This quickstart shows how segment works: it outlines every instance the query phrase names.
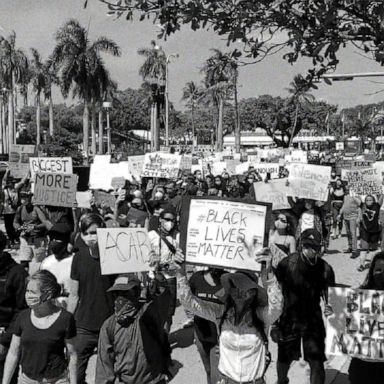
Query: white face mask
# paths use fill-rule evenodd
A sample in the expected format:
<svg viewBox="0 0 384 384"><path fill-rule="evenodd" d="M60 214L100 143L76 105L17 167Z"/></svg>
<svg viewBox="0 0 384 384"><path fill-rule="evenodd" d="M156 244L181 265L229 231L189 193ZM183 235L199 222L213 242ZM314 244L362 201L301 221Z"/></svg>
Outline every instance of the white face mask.
<svg viewBox="0 0 384 384"><path fill-rule="evenodd" d="M30 293L26 293L25 295L26 303L28 306L28 307L32 309L38 307L41 303L41 296Z"/></svg>
<svg viewBox="0 0 384 384"><path fill-rule="evenodd" d="M275 228L278 229L286 229L287 227L287 223L283 223L282 221L278 220L276 220L275 223Z"/></svg>
<svg viewBox="0 0 384 384"><path fill-rule="evenodd" d="M163 227L165 231L170 232L174 227L174 222L168 221L167 221L163 223Z"/></svg>
<svg viewBox="0 0 384 384"><path fill-rule="evenodd" d="M163 193L158 191L158 192L155 193L154 198L160 200L163 198Z"/></svg>
<svg viewBox="0 0 384 384"><path fill-rule="evenodd" d="M82 234L81 236L83 240L88 247L94 249L96 246L97 248L97 234L85 234L87 235Z"/></svg>

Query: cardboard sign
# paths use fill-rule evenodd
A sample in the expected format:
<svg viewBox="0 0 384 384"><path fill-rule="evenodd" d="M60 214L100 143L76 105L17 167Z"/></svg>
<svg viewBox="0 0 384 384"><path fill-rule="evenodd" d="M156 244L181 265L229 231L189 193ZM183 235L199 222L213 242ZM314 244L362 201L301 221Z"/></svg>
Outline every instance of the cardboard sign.
<svg viewBox="0 0 384 384"><path fill-rule="evenodd" d="M151 245L145 228L105 228L101 229L97 229L97 233L100 258L101 271L103 275L114 274L149 271L149 257L151 250Z"/></svg>
<svg viewBox="0 0 384 384"><path fill-rule="evenodd" d="M84 192L76 192L76 195L77 207L80 208L90 209L91 208L92 192L90 191L86 191Z"/></svg>
<svg viewBox="0 0 384 384"><path fill-rule="evenodd" d="M191 171L192 163L192 155L183 155L181 159L180 169L183 170Z"/></svg>
<svg viewBox="0 0 384 384"><path fill-rule="evenodd" d="M307 152L302 151L298 150L293 150L290 155L285 155L285 160L289 163L308 163Z"/></svg>
<svg viewBox="0 0 384 384"><path fill-rule="evenodd" d="M73 207L76 203L76 195L78 176L73 174L53 173L36 173L34 181L34 204L39 205L45 205L63 207Z"/></svg>
<svg viewBox="0 0 384 384"><path fill-rule="evenodd" d="M306 164L289 164L289 180L291 191L291 196L322 201L327 201L328 195L328 187L331 175L331 167Z"/></svg>
<svg viewBox="0 0 384 384"><path fill-rule="evenodd" d="M145 156L141 177L148 177L165 178L172 179L177 178L180 168L182 155L169 154L156 152L154 153L147 153Z"/></svg>
<svg viewBox="0 0 384 384"><path fill-rule="evenodd" d="M261 182L254 183L255 197L257 201L272 203L272 210L290 209L291 207L288 201L288 197L292 194L290 186L287 186L287 179L286 178L282 179L272 180L267 183Z"/></svg>
<svg viewBox="0 0 384 384"><path fill-rule="evenodd" d="M333 355L348 355L354 357L368 359L372 359L384 361L384 291L379 291L337 287L335 288L329 288L328 302L332 307L334 313L327 318L326 343L326 354Z"/></svg>
<svg viewBox="0 0 384 384"><path fill-rule="evenodd" d="M269 246L269 247L272 257L271 263L273 268L277 268L278 264L284 259L287 257L288 257L288 255L280 249L278 245L271 243Z"/></svg>
<svg viewBox="0 0 384 384"><path fill-rule="evenodd" d="M185 252L187 262L191 263L229 268L259 271L261 267L254 258L249 256L247 248L254 244L256 250L268 244L267 238L269 229L267 224L271 209L271 204L259 203L254 204L220 199L194 198L184 200L183 205L181 223L181 245Z"/></svg>
<svg viewBox="0 0 384 384"><path fill-rule="evenodd" d="M148 212L144 211L131 207L128 212L126 220L129 226L132 227L144 227L147 219L148 219Z"/></svg>
<svg viewBox="0 0 384 384"><path fill-rule="evenodd" d="M126 183L126 179L123 177L113 177L111 181L111 185L114 190L119 190L117 189L122 188L124 187Z"/></svg>
<svg viewBox="0 0 384 384"><path fill-rule="evenodd" d="M366 169L346 171L346 177L350 191L351 195L356 196L368 195L371 194L376 196L382 194L383 189L382 182L383 179L381 174L375 167Z"/></svg>
<svg viewBox="0 0 384 384"><path fill-rule="evenodd" d="M73 174L72 157L30 157L29 161L32 178L37 173L54 173L69 174Z"/></svg>
<svg viewBox="0 0 384 384"><path fill-rule="evenodd" d="M35 145L20 145L12 144L10 148L9 161L9 168L12 176L16 178L24 178L28 173L30 168L29 163L30 157L36 156L36 149Z"/></svg>
<svg viewBox="0 0 384 384"><path fill-rule="evenodd" d="M114 208L115 207L116 197L115 195L99 190L95 190L94 193L95 204L98 206L108 206L112 208Z"/></svg>
<svg viewBox="0 0 384 384"><path fill-rule="evenodd" d="M336 142L336 151L340 151L344 150L344 143L342 142Z"/></svg>
<svg viewBox="0 0 384 384"><path fill-rule="evenodd" d="M270 174L271 174L272 177L277 177L279 173L279 171L280 165L277 163L259 163L255 164L253 163L251 164L258 173L262 176L266 176L268 172Z"/></svg>
<svg viewBox="0 0 384 384"><path fill-rule="evenodd" d="M141 155L137 156L129 156L128 159L128 167L129 171L133 177L137 180L141 180L141 173L142 173L145 156L144 155Z"/></svg>

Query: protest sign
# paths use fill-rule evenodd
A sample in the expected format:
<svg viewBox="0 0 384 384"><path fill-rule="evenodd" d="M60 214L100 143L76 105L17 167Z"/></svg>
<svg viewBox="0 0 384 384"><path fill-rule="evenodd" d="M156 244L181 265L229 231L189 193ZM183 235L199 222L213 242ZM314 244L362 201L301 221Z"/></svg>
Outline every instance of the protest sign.
<svg viewBox="0 0 384 384"><path fill-rule="evenodd" d="M197 164L192 164L191 169L191 173L194 173L195 171L199 171L203 173L203 166L201 161Z"/></svg>
<svg viewBox="0 0 384 384"><path fill-rule="evenodd" d="M291 191L289 196L296 196L296 197L323 201L327 201L328 195L328 186L330 181L331 167L306 164L296 164L289 164L289 182Z"/></svg>
<svg viewBox="0 0 384 384"><path fill-rule="evenodd" d="M282 251L278 245L271 243L269 246L269 247L271 254L272 257L271 262L273 268L277 268L278 264L284 259L289 256L284 252Z"/></svg>
<svg viewBox="0 0 384 384"><path fill-rule="evenodd" d="M180 168L182 155L178 155L165 153L156 152L154 153L146 153L143 165L143 169L141 175L143 177L149 177L166 178L170 179L177 178Z"/></svg>
<svg viewBox="0 0 384 384"><path fill-rule="evenodd" d="M279 173L279 171L280 165L277 163L251 163L251 164L258 173L263 176L269 173L272 175L276 175L276 177Z"/></svg>
<svg viewBox="0 0 384 384"><path fill-rule="evenodd" d="M354 357L368 359L372 359L384 361L384 291L367 290L348 288L333 287L328 289L328 301L333 310L333 314L327 318L326 345L326 354L333 355L348 355Z"/></svg>
<svg viewBox="0 0 384 384"><path fill-rule="evenodd" d="M151 250L151 245L145 228L104 228L102 229L97 229L97 233L100 257L100 261L101 271L103 275L114 274L149 271L149 257Z"/></svg>
<svg viewBox="0 0 384 384"><path fill-rule="evenodd" d="M283 179L272 180L267 183L263 182L254 183L255 197L257 201L272 203L272 210L290 209L291 207L288 201L288 196L292 195L291 189L289 185L287 185L287 179L285 178Z"/></svg>
<svg viewBox="0 0 384 384"><path fill-rule="evenodd" d="M214 176L221 175L224 171L225 173L226 167L226 163L225 161L222 161L218 162L213 162L213 164L211 166L211 171Z"/></svg>
<svg viewBox="0 0 384 384"><path fill-rule="evenodd" d="M268 245L268 225L271 208L271 204L261 203L247 203L222 199L220 200L205 198L185 199L183 205L181 223L181 246L185 252L187 262L198 264L256 271L260 270L260 264L256 262L254 258L248 254L247 248L254 244L256 249Z"/></svg>
<svg viewBox="0 0 384 384"><path fill-rule="evenodd" d="M236 170L235 170L237 175L241 175L247 172L248 172L249 166L252 164L249 162L246 162L239 164L236 166Z"/></svg>
<svg viewBox="0 0 384 384"><path fill-rule="evenodd" d="M36 173L54 173L69 174L73 174L72 157L30 157L29 161L32 179Z"/></svg>
<svg viewBox="0 0 384 384"><path fill-rule="evenodd" d="M91 208L92 192L90 191L86 191L82 192L76 192L76 196L77 206L79 208L84 208L89 209Z"/></svg>
<svg viewBox="0 0 384 384"><path fill-rule="evenodd" d="M308 161L307 156L307 152L299 150L293 150L290 155L285 155L285 160L289 163L307 163Z"/></svg>
<svg viewBox="0 0 384 384"><path fill-rule="evenodd" d="M118 177L113 177L111 181L111 185L114 190L116 190L124 187L126 183L126 179L125 178L120 176L121 177L116 176Z"/></svg>
<svg viewBox="0 0 384 384"><path fill-rule="evenodd" d="M24 178L28 174L30 167L29 162L29 158L36 155L36 149L35 145L19 145L13 144L10 146L9 163L9 168L12 176L16 178Z"/></svg>
<svg viewBox="0 0 384 384"><path fill-rule="evenodd" d="M98 206L108 206L112 208L114 208L116 200L116 196L113 194L108 193L100 190L95 190L94 192L94 196L95 204Z"/></svg>
<svg viewBox="0 0 384 384"><path fill-rule="evenodd" d="M366 169L346 171L345 173L351 195L355 196L372 195L378 195L382 194L383 189L382 182L382 176L378 169L374 168L370 168Z"/></svg>
<svg viewBox="0 0 384 384"><path fill-rule="evenodd" d="M344 143L342 142L336 142L335 147L336 151L340 151L344 150Z"/></svg>
<svg viewBox="0 0 384 384"><path fill-rule="evenodd" d="M53 173L36 173L34 180L34 204L39 205L45 205L63 207L73 207L76 203L76 195L78 176L73 174Z"/></svg>
<svg viewBox="0 0 384 384"><path fill-rule="evenodd" d="M384 161L378 161L373 164L373 168L377 169L379 174L383 177L384 175Z"/></svg>
<svg viewBox="0 0 384 384"><path fill-rule="evenodd" d="M130 227L144 227L148 218L148 213L145 211L140 210L133 207L131 207L128 212L127 215L126 222L128 223Z"/></svg>
<svg viewBox="0 0 384 384"><path fill-rule="evenodd" d="M192 155L182 155L180 167L181 170L191 171L192 163Z"/></svg>
<svg viewBox="0 0 384 384"><path fill-rule="evenodd" d="M251 163L260 163L260 157L257 155L248 155L247 157L247 161Z"/></svg>
<svg viewBox="0 0 384 384"><path fill-rule="evenodd" d="M228 173L232 175L236 174L236 167L240 164L240 160L236 159L232 159L234 160L226 160L226 168L225 168Z"/></svg>
<svg viewBox="0 0 384 384"><path fill-rule="evenodd" d="M144 155L141 155L137 156L129 156L128 159L128 163L129 171L133 177L137 180L141 180L141 173L142 173L145 156Z"/></svg>

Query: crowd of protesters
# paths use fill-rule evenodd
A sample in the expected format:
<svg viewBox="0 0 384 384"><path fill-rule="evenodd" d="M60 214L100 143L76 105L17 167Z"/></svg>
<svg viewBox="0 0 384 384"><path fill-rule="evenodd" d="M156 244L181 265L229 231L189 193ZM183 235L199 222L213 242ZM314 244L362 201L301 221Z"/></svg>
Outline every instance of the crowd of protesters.
<svg viewBox="0 0 384 384"><path fill-rule="evenodd" d="M384 240L380 218L383 196L366 196L364 200L349 194L348 185L333 172L329 188L329 198L327 202L290 198L291 209L275 211L270 225L269 244L273 244L288 256L277 265L272 265L269 248L257 249L247 247L248 256L262 265L261 273L246 271L229 271L215 267L199 268L186 265L180 245L179 221L185 196L205 196L253 202L259 183L269 183L270 175L263 177L251 167L245 175L233 176L226 172L219 175L197 171L193 173L185 172L176 180L143 178L140 182L126 182L125 186L109 192L117 198L114 204L92 200L90 209L41 206L34 205L29 179L15 180L7 170L2 183L2 210L6 234L0 232L0 319L3 332L0 338L0 362L3 384L68 383L86 384L86 372L90 357L97 351L95 382L99 384L163 384L171 380L173 375L169 336L178 298L183 306L188 320L185 325L194 327L195 340L209 384L265 383L265 373L271 361L268 345L270 338L279 345L276 365L278 384L286 384L291 363L302 356L310 364L310 384L325 384L325 329L323 316L332 313L327 296L328 287L336 285L334 270L321 256L329 252L330 241L340 237L345 227L350 258L360 258L359 272L368 271L365 289L384 289L384 254L379 251ZM101 275L97 228L146 227L151 245L151 272L142 274ZM353 358L350 368L350 379L353 384L363 383L369 372L371 384L383 383L384 363ZM14 261L7 249L11 248L19 263ZM287 176L284 169L279 176Z"/></svg>

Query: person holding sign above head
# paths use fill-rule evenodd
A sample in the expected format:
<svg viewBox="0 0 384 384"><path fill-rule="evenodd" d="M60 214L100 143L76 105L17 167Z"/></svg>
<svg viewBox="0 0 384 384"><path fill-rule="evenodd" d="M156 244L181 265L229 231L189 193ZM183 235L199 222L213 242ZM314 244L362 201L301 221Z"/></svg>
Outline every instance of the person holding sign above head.
<svg viewBox="0 0 384 384"><path fill-rule="evenodd" d="M284 298L284 309L282 315L271 333L272 339L278 343L278 355L277 366L278 384L285 384L289 382L287 375L292 361L300 359L301 353L301 343L303 343L304 359L309 363L311 371L310 378L310 384L324 384L325 376L324 364L325 358L325 331L320 304L321 297L327 304L327 287L335 285L335 275L329 264L319 257L322 237L315 229L307 229L301 235L299 251L289 257L284 259L278 264L275 273L281 286Z"/></svg>
<svg viewBox="0 0 384 384"><path fill-rule="evenodd" d="M384 360L377 361L370 359L364 359L353 357L350 364L349 371L350 384L382 384L384 381ZM360 288L363 289L384 291L384 252L380 252L374 256L366 278L363 284Z"/></svg>
<svg viewBox="0 0 384 384"><path fill-rule="evenodd" d="M360 227L360 245L361 249L360 254L360 265L357 271L362 272L368 267L365 265L368 252L377 250L379 239L380 241L381 229L379 218L381 205L383 205L384 195L380 195L377 203L373 195L367 195L364 202L361 206L357 221Z"/></svg>
<svg viewBox="0 0 384 384"><path fill-rule="evenodd" d="M223 384L251 383L258 384L265 384L264 376L270 362L270 356L267 345L267 328L279 318L283 307L283 297L279 286L271 268L269 256L257 258L253 249L247 248L250 258L255 258L255 263L259 261L267 261L262 270L261 275L264 287L267 291L267 299L261 297L257 276L253 272L241 271L234 273L226 273L221 276L221 280L225 293L225 305L202 300L192 294L185 272L184 256L179 249L174 258L180 266L177 276L179 297L184 307L195 315L215 323L219 333L219 349L220 353L218 369L221 377L218 383Z"/></svg>

